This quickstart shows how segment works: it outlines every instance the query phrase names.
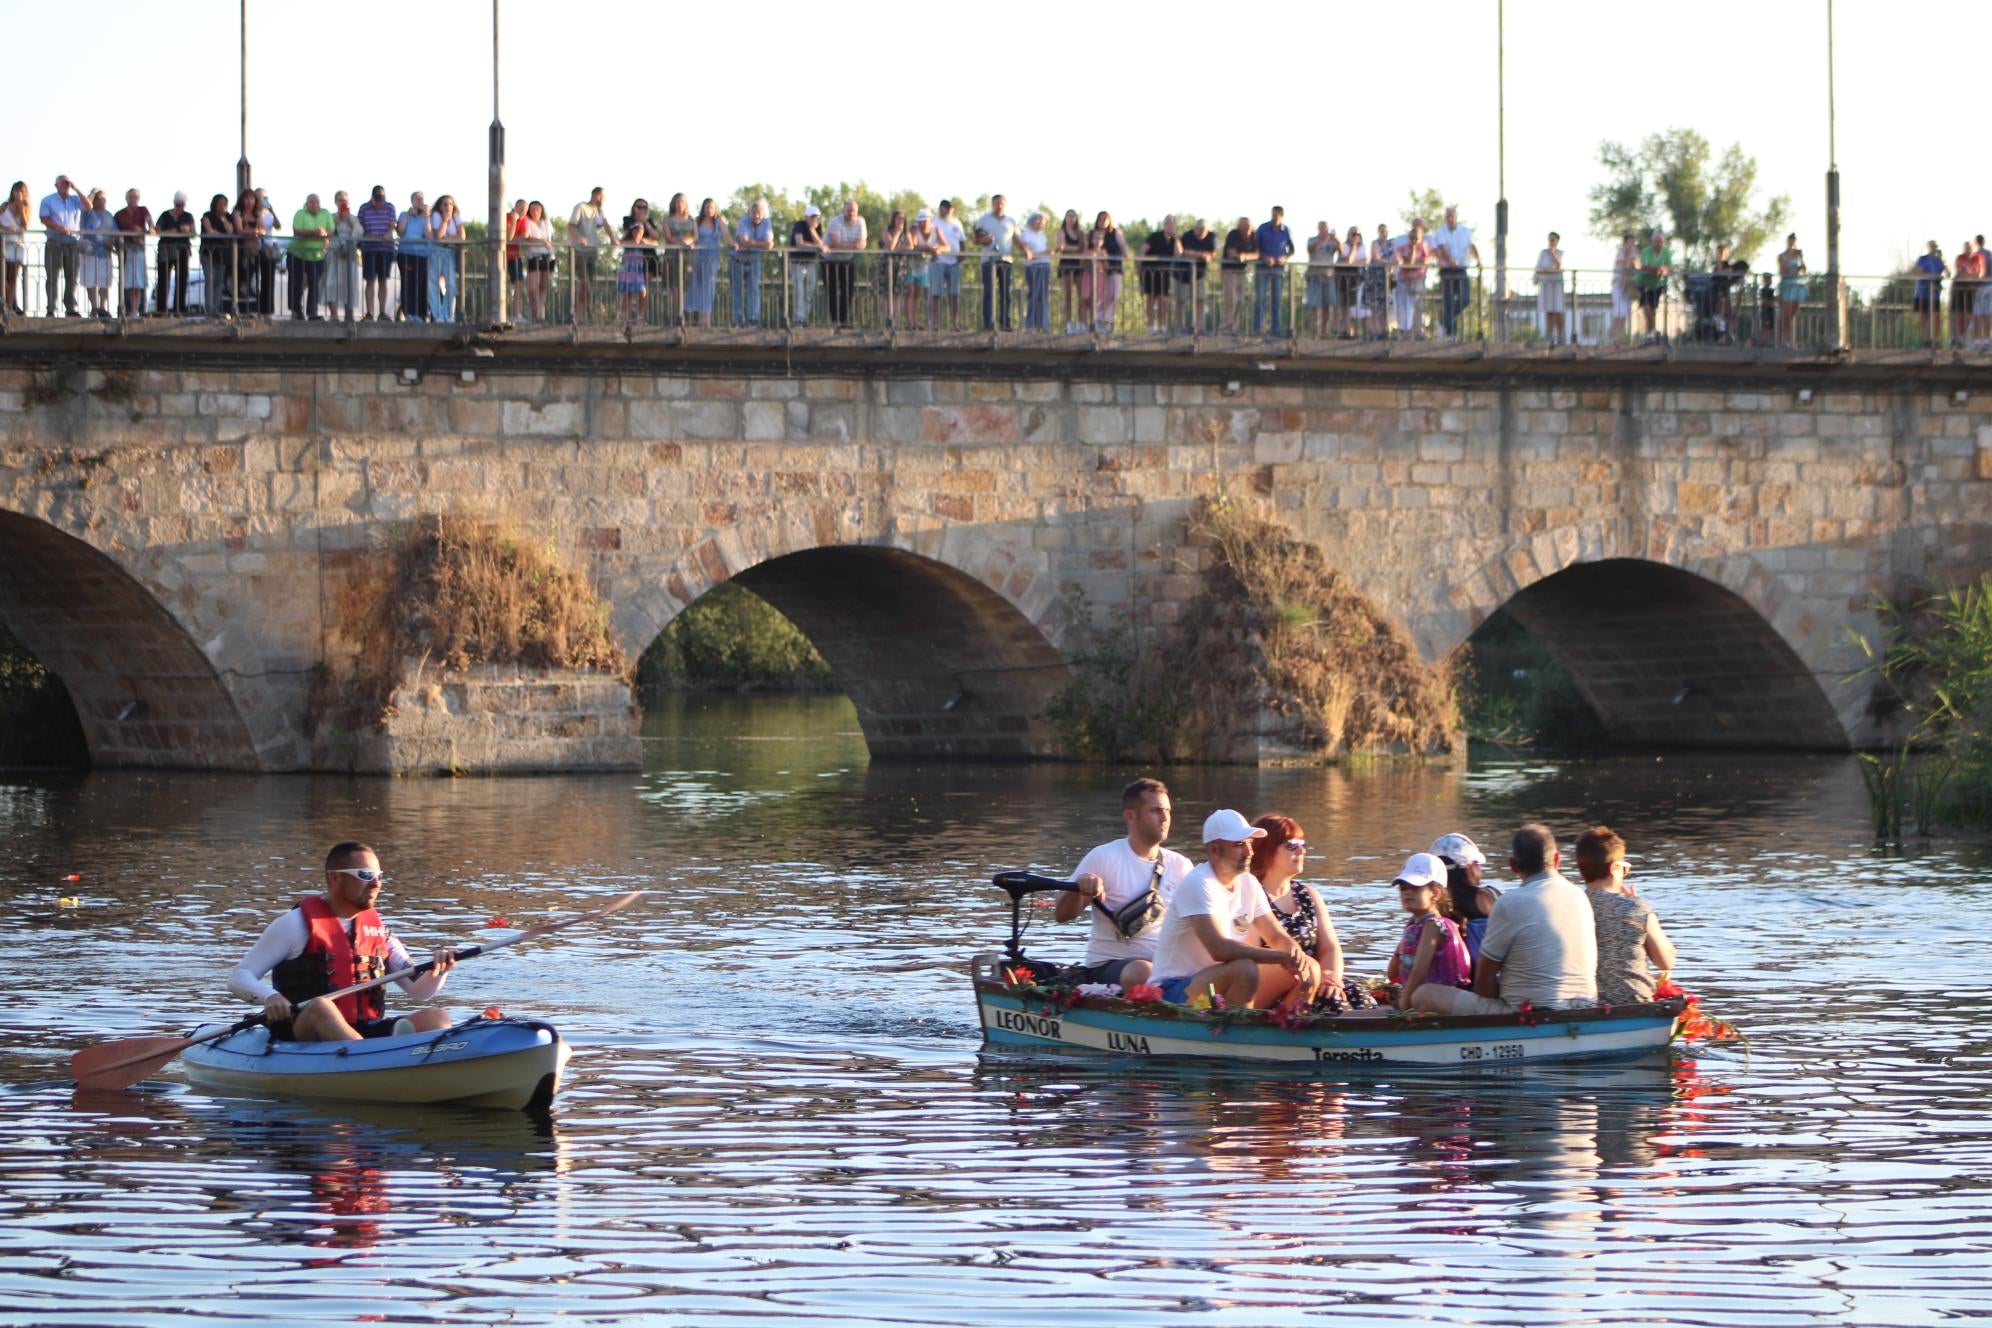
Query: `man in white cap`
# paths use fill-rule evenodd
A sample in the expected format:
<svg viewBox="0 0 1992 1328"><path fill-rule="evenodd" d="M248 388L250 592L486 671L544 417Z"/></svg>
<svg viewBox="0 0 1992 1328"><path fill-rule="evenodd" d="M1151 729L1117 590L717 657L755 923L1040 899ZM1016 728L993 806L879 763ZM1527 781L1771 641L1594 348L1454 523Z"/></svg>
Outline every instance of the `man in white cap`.
<svg viewBox="0 0 1992 1328"><path fill-rule="evenodd" d="M1527 1004L1542 1009L1579 1008L1596 1005L1597 950L1593 914L1583 889L1560 875L1560 855L1551 831L1536 823L1518 830L1512 840L1510 866L1523 880L1521 886L1505 894L1490 920L1475 968L1473 991L1431 984L1419 987L1412 1001L1416 1008L1442 1014L1507 1014Z"/></svg>
<svg viewBox="0 0 1992 1328"><path fill-rule="evenodd" d="M1162 914L1177 885L1192 869L1189 859L1162 846L1172 826L1172 805L1166 785L1153 778L1139 778L1125 787L1121 800L1126 836L1090 850L1074 871L1074 888L1058 895L1053 918L1063 924L1087 912L1091 918L1091 933L1083 964L1061 975L1074 983L1118 983L1125 988L1149 982Z"/></svg>
<svg viewBox="0 0 1992 1328"><path fill-rule="evenodd" d="M812 202L806 208L802 217L792 224L789 240L789 267L792 287L791 326L805 326L810 323L819 280L821 259L828 247L822 232L822 216L820 207Z"/></svg>
<svg viewBox="0 0 1992 1328"><path fill-rule="evenodd" d="M158 268L154 302L155 315L164 315L170 312L183 317L187 311L187 283L192 240L197 220L185 207L187 197L184 191L176 191L173 197L173 207L159 216L156 223ZM169 284L173 292L169 306Z"/></svg>
<svg viewBox="0 0 1992 1328"><path fill-rule="evenodd" d="M1207 862L1192 869L1176 887L1161 924L1154 960L1154 979L1168 1001L1182 1003L1213 990L1229 1008L1274 1004L1292 991L1310 1001L1321 979L1319 967L1280 926L1257 879L1245 868L1250 859L1250 841L1266 834L1233 809L1212 812L1202 826ZM1262 966L1278 966L1279 972L1262 974Z"/></svg>

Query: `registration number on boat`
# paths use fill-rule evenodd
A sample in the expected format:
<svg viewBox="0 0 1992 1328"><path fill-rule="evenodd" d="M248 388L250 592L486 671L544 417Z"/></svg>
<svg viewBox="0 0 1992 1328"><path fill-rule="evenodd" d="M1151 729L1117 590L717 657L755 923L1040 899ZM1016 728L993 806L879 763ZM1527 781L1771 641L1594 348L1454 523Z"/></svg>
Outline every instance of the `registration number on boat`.
<svg viewBox="0 0 1992 1328"><path fill-rule="evenodd" d="M1523 1059L1525 1054L1521 1044L1496 1044L1488 1046L1464 1046L1460 1048L1460 1059L1464 1061L1505 1060Z"/></svg>

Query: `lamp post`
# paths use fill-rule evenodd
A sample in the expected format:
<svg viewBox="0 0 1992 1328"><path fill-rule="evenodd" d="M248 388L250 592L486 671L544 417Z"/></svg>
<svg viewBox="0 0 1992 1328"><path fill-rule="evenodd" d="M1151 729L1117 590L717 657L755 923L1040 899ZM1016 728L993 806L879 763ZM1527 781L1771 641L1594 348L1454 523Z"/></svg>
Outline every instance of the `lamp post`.
<svg viewBox="0 0 1992 1328"><path fill-rule="evenodd" d="M489 130L489 188L488 281L489 327L501 328L507 323L507 298L505 261L505 201L504 129L499 114L499 58L500 0L492 0L493 88L494 115Z"/></svg>
<svg viewBox="0 0 1992 1328"><path fill-rule="evenodd" d="M1508 205L1505 186L1505 0L1497 2L1497 155L1498 189L1495 248L1496 263L1495 318L1497 340L1504 341L1507 292L1507 265Z"/></svg>
<svg viewBox="0 0 1992 1328"><path fill-rule="evenodd" d="M239 60L240 154L236 167L236 179L237 197L252 187L251 166L247 156L246 140L247 130L246 73L246 10L247 0L239 0Z"/></svg>
<svg viewBox="0 0 1992 1328"><path fill-rule="evenodd" d="M1837 164L1834 81L1833 0L1827 0L1829 170L1827 174L1828 348L1836 353L1847 349L1847 297L1840 263L1840 182Z"/></svg>

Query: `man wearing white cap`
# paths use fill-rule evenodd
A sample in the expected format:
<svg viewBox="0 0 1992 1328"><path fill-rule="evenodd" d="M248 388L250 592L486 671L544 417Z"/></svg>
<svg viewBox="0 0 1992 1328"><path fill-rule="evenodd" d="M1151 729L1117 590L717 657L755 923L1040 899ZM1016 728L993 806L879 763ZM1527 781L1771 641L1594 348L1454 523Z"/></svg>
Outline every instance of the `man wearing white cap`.
<svg viewBox="0 0 1992 1328"><path fill-rule="evenodd" d="M812 202L806 207L803 217L792 224L789 240L789 265L792 289L791 326L806 326L811 322L814 301L818 286L821 259L828 247L822 232L820 207Z"/></svg>
<svg viewBox="0 0 1992 1328"><path fill-rule="evenodd" d="M908 277L912 301L910 325L917 329L925 329L935 260L950 249L947 237L935 224L933 214L925 207L916 212L911 241L916 256Z"/></svg>
<svg viewBox="0 0 1992 1328"><path fill-rule="evenodd" d="M1428 983L1413 994L1414 1007L1442 1014L1501 1014L1514 1012L1526 1004L1545 1009L1582 1008L1596 1004L1597 950L1593 914L1584 890L1559 874L1560 855L1550 830L1535 823L1518 830L1512 840L1510 866L1523 880L1521 885L1503 896L1490 921L1476 965L1472 992Z"/></svg>
<svg viewBox="0 0 1992 1328"><path fill-rule="evenodd" d="M187 284L192 238L197 220L185 207L187 197L184 191L175 191L172 208L158 217L155 228L158 236L157 257L158 267L153 309L157 315L173 314L183 316L187 313ZM169 304L169 286L173 293Z"/></svg>
<svg viewBox="0 0 1992 1328"><path fill-rule="evenodd" d="M1167 786L1157 779L1141 778L1125 786L1121 801L1126 837L1090 850L1074 872L1074 888L1058 895L1053 918L1062 924L1090 912L1091 934L1082 966L1062 975L1076 983L1117 983L1127 988L1150 981L1162 914L1177 885L1192 869L1188 858L1162 847L1172 825L1172 806Z"/></svg>
<svg viewBox="0 0 1992 1328"><path fill-rule="evenodd" d="M1166 1000L1181 1003L1212 990L1231 1008L1251 1007L1255 1000L1271 1005L1295 990L1309 1001L1320 981L1320 968L1279 925L1257 879L1245 869L1250 859L1250 841L1266 834L1233 809L1212 812L1202 826L1207 862L1192 869L1176 887L1161 924L1154 963L1154 977ZM1261 977L1261 965L1277 965L1284 972Z"/></svg>

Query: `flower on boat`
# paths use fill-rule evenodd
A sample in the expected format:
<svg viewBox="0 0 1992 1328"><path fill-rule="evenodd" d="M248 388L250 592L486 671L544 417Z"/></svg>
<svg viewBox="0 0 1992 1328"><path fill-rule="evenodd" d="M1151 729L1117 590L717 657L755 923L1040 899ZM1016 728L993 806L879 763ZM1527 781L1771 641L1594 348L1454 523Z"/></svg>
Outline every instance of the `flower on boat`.
<svg viewBox="0 0 1992 1328"><path fill-rule="evenodd" d="M1074 989L1079 997L1117 997L1122 995L1122 988L1118 983L1081 983Z"/></svg>
<svg viewBox="0 0 1992 1328"><path fill-rule="evenodd" d="M1205 990L1192 997L1188 1003L1192 1008L1209 1012L1221 1012L1227 1008L1227 1004L1223 996L1215 991L1214 987L1207 986Z"/></svg>
<svg viewBox="0 0 1992 1328"><path fill-rule="evenodd" d="M1126 1000L1141 1002L1163 1002L1164 994L1160 987L1153 984L1143 983L1127 988L1124 994Z"/></svg>
<svg viewBox="0 0 1992 1328"><path fill-rule="evenodd" d="M1014 987L1026 987L1035 985L1034 976L1029 968L1022 966L1004 969L1002 974L1005 984Z"/></svg>

